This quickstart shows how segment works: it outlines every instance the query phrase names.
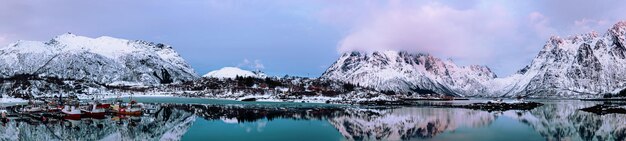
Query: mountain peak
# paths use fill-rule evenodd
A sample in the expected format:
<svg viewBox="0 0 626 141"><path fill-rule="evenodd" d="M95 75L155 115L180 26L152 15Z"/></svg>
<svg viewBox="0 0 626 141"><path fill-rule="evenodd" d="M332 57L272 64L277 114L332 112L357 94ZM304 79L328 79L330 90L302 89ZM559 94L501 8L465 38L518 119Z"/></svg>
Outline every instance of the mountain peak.
<svg viewBox="0 0 626 141"><path fill-rule="evenodd" d="M624 31L626 28L626 20L621 20L623 21L620 21L613 25L613 26L610 30L620 31Z"/></svg>
<svg viewBox="0 0 626 141"><path fill-rule="evenodd" d="M72 32L66 32L68 33L64 33L60 35L58 35L54 38L71 38L76 37L76 35L71 33Z"/></svg>
<svg viewBox="0 0 626 141"><path fill-rule="evenodd" d="M564 41L561 37L557 36L551 36L549 39L548 43L552 44L553 45L558 45L563 43Z"/></svg>
<svg viewBox="0 0 626 141"><path fill-rule="evenodd" d="M608 34L612 36L613 39L614 37L614 43L615 43L625 49L624 44L626 44L626 21L621 21L617 23L610 29Z"/></svg>
<svg viewBox="0 0 626 141"><path fill-rule="evenodd" d="M620 21L607 31L608 33L600 36L595 32L580 34L564 39L554 36L547 42L544 48L533 60L531 64L525 67L507 79L508 84L503 85L503 90L499 93L503 95L513 96L524 95L522 96L564 98L579 98L600 97L604 94L626 86L619 82L624 82L626 79L621 73L625 71L626 59L626 51L623 47L626 30L626 21Z"/></svg>
<svg viewBox="0 0 626 141"><path fill-rule="evenodd" d="M153 49L154 44L143 44L127 40L104 36L97 38L92 38L66 33L52 38L49 42L31 41L19 41L8 47L0 49L0 69L5 70L1 75L4 77L9 77L16 74L28 74L66 78L70 78L78 80L90 80L105 84L118 81L139 82L146 84L155 84L187 81L198 77L193 70L174 50L168 49Z"/></svg>
<svg viewBox="0 0 626 141"><path fill-rule="evenodd" d="M464 67L458 66L451 61L444 61L434 56L422 53L410 53L406 51L399 51L388 50L384 51L376 51L367 53L359 52L344 53L322 76L322 78L331 79L373 88L380 90L391 90L404 93L408 93L435 92L439 94L460 95L471 95L480 93L483 89L481 83L496 77L494 73L487 67L475 65Z"/></svg>
<svg viewBox="0 0 626 141"><path fill-rule="evenodd" d="M206 73L208 74L203 75L203 77L222 78L234 78L238 76L243 77L254 77L263 78L267 76L263 73L259 71L250 71L241 69L237 67L223 67L223 68Z"/></svg>

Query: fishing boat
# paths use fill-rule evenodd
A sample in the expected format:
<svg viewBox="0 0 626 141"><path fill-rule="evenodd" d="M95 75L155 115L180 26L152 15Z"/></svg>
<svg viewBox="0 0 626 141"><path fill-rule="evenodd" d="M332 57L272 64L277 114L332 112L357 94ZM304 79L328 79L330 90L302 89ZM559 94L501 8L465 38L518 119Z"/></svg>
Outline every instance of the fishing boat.
<svg viewBox="0 0 626 141"><path fill-rule="evenodd" d="M61 111L61 113L63 113L65 115L64 118L69 119L80 119L82 114L81 111L77 106L73 105L65 105Z"/></svg>
<svg viewBox="0 0 626 141"><path fill-rule="evenodd" d="M2 106L1 108L0 106L0 122L2 122L2 125L5 126L7 125L5 124L9 122L8 110L7 112L6 107Z"/></svg>
<svg viewBox="0 0 626 141"><path fill-rule="evenodd" d="M7 119L8 118L7 114L8 116L8 110L7 112L6 107L2 106L1 108L0 106L0 118L3 119Z"/></svg>
<svg viewBox="0 0 626 141"><path fill-rule="evenodd" d="M117 102L116 104L112 106L112 112L117 114L118 115L125 115L138 116L142 114L144 109L143 104L141 103L137 103L134 99L133 101L132 92L129 98L130 98L130 103L125 103L120 99L121 95L118 95Z"/></svg>
<svg viewBox="0 0 626 141"><path fill-rule="evenodd" d="M130 103L126 103L126 104L120 102L117 104L113 106L113 112L117 113L119 115L130 115L137 116L142 114L143 108L143 104L139 103L138 103L135 101L131 101Z"/></svg>
<svg viewBox="0 0 626 141"><path fill-rule="evenodd" d="M90 117L98 118L100 117L104 117L104 116L106 113L106 109L110 107L110 104L106 104L96 101L94 102L90 102L88 105L81 107L81 111L83 112L85 116Z"/></svg>

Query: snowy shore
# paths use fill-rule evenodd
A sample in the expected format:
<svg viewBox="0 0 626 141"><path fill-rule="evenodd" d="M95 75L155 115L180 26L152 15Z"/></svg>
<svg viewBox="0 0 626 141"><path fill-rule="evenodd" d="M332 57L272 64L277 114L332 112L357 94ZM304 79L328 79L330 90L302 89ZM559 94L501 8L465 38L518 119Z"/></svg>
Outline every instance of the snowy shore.
<svg viewBox="0 0 626 141"><path fill-rule="evenodd" d="M12 98L2 97L4 98L0 98L0 104L19 104L26 103L29 101L24 99L18 98Z"/></svg>

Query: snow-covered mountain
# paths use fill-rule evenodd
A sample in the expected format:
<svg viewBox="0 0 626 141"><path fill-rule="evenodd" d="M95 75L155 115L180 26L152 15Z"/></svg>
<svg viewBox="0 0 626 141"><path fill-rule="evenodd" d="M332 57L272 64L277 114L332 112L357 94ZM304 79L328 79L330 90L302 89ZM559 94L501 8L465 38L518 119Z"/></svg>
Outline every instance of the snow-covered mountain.
<svg viewBox="0 0 626 141"><path fill-rule="evenodd" d="M488 85L494 89L489 93L495 96L516 96L520 95L533 97L566 98L597 98L602 96L607 93L613 93L622 89L626 88L626 58L626 20L616 24L603 35L593 32L574 36L566 38L555 37L551 37L544 47L534 59L531 64L510 77L496 79Z"/></svg>
<svg viewBox="0 0 626 141"><path fill-rule="evenodd" d="M225 67L218 70L216 70L206 73L208 74L203 75L203 77L220 78L234 78L238 76L243 77L248 77L265 78L266 76L265 74L259 71L253 71L243 70L239 68L235 67Z"/></svg>
<svg viewBox="0 0 626 141"><path fill-rule="evenodd" d="M136 40L127 40L104 36L96 38L91 38L67 33L56 37L47 42L33 41L18 41L6 47L0 49L0 77L9 78L18 75L26 75L44 77L53 77L62 79L83 80L95 82L101 84L107 84L120 81L125 82L136 82L148 85L174 83L196 79L198 76L179 54L175 52L171 46L158 43Z"/></svg>
<svg viewBox="0 0 626 141"><path fill-rule="evenodd" d="M617 23L602 36L595 32L565 38L551 37L544 47L534 59L532 63L511 76L503 78L498 78L486 67L478 66L460 67L449 61L443 61L432 56L424 54L414 54L392 51L365 53L355 52L343 54L321 77L357 84L381 90L391 90L405 92L424 90L430 90L440 93L469 96L506 97L525 96L543 98L597 98L609 93L615 93L626 88L626 42L626 20Z"/></svg>
<svg viewBox="0 0 626 141"><path fill-rule="evenodd" d="M362 86L374 88L378 90L390 90L400 92L425 93L433 93L431 91L442 94L457 95L476 95L486 92L485 82L492 80L496 76L488 67L475 65L469 66L459 66L448 60L442 60L427 54L413 54L405 52L388 51L367 53L357 52L344 53L336 62L323 73L322 78L347 82Z"/></svg>

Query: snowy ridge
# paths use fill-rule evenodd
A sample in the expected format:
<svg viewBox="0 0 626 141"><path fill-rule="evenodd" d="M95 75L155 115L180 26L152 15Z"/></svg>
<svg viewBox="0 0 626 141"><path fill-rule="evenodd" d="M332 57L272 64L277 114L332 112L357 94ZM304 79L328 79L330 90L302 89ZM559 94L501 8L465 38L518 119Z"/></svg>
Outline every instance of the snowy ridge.
<svg viewBox="0 0 626 141"><path fill-rule="evenodd" d="M593 32L564 38L558 37L551 37L544 47L529 65L512 75L504 78L499 78L486 67L480 66L472 66L466 67L458 66L450 61L445 61L426 54L411 54L404 52L390 51L366 53L358 52L344 53L321 77L374 88L378 90L391 90L401 92L425 92L422 90L429 90L442 94L466 96L493 97L511 97L524 96L538 98L598 98L610 93L614 93L626 88L626 75L622 75L626 70L626 21L621 21L616 24L603 35Z"/></svg>
<svg viewBox="0 0 626 141"><path fill-rule="evenodd" d="M440 94L459 95L475 95L483 93L487 90L483 84L497 76L487 67L474 65L470 66L459 66L448 60L444 61L427 54L411 54L406 52L388 51L376 52L369 53L357 52L345 53L320 77L328 79L342 81L367 87L371 87L380 90L391 90L401 92L410 92L423 93L429 91L433 91Z"/></svg>
<svg viewBox="0 0 626 141"><path fill-rule="evenodd" d="M605 94L614 92L626 88L626 75L622 75L626 70L626 49L624 40L626 32L626 21L622 21L614 25L607 33L602 36L595 32L573 36L567 38L551 37L544 47L535 58L530 65L511 76L506 78L496 79L488 84L492 89L489 96L523 96L549 98L597 98L601 97Z"/></svg>
<svg viewBox="0 0 626 141"><path fill-rule="evenodd" d="M20 74L81 80L87 80L105 84L118 81L133 82L137 82L147 85L152 85L166 83L176 83L196 79L198 77L194 70L168 45L137 40L131 40L119 39L105 36L96 38L85 37L67 33L56 37L47 42L31 41L19 41L8 46L0 49L0 76L5 78Z"/></svg>
<svg viewBox="0 0 626 141"><path fill-rule="evenodd" d="M265 74L259 71L254 71L256 72L251 71L243 70L239 68L235 67L225 67L218 70L216 70L206 73L208 74L203 75L203 77L222 78L234 78L238 76L243 77L250 77L261 78L265 78L266 76Z"/></svg>

